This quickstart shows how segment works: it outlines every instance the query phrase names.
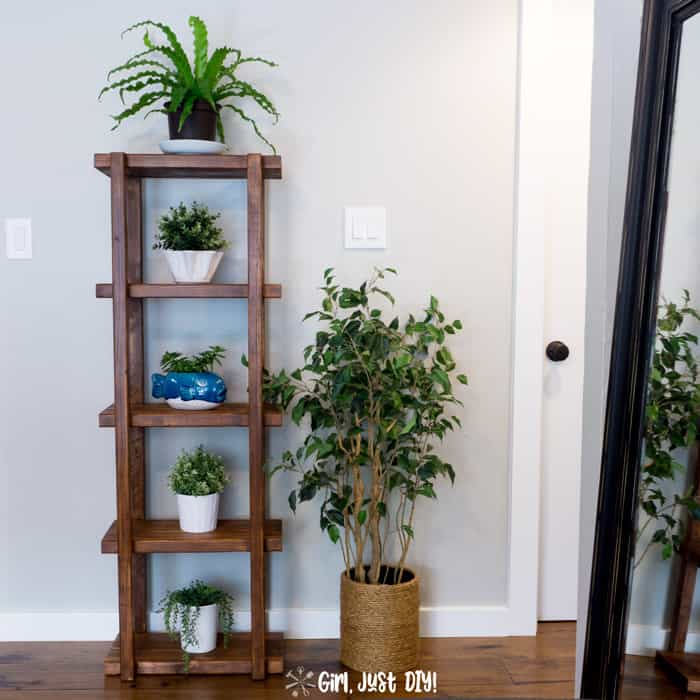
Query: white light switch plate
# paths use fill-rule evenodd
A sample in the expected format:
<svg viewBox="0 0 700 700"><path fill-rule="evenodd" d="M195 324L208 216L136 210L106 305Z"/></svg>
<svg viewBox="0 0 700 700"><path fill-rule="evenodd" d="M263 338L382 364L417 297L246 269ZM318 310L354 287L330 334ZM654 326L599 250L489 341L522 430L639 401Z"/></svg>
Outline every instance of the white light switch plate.
<svg viewBox="0 0 700 700"><path fill-rule="evenodd" d="M345 249L386 249L386 209L382 207L345 207Z"/></svg>
<svg viewBox="0 0 700 700"><path fill-rule="evenodd" d="M32 259L32 244L31 219L27 218L10 218L5 220L6 246L7 259Z"/></svg>

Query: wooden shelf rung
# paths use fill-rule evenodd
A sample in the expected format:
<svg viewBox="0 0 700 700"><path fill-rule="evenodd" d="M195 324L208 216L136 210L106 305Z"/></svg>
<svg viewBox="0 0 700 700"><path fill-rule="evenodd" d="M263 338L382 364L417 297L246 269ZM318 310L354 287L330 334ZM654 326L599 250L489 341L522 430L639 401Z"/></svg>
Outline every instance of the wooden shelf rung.
<svg viewBox="0 0 700 700"><path fill-rule="evenodd" d="M248 405L243 403L224 403L214 409L190 411L172 408L165 403L145 403L132 405L131 410L131 427L247 427L249 419ZM264 418L266 427L280 427L283 422L283 415L281 409L266 404ZM115 427L115 412L114 405L112 404L100 412L98 420L99 427Z"/></svg>
<svg viewBox="0 0 700 700"><path fill-rule="evenodd" d="M202 674L247 674L252 672L250 633L233 633L230 638L228 648L223 648L223 638L219 636L217 648L209 654L191 654L189 673L193 675ZM182 652L178 640L170 639L168 635L163 633L138 633L135 640L136 672L140 674L180 674L184 672L182 664ZM284 642L282 633L266 633L266 671L270 674L283 674L283 650ZM104 675L114 676L120 674L119 641L117 637L104 662Z"/></svg>
<svg viewBox="0 0 700 700"><path fill-rule="evenodd" d="M126 160L125 171L127 176L145 178L183 178L244 179L248 178L248 159L246 155L179 155L153 154L136 154L128 153L124 155ZM263 179L282 179L282 167L281 156L262 156ZM94 168L111 177L111 153L99 153L94 155Z"/></svg>
<svg viewBox="0 0 700 700"><path fill-rule="evenodd" d="M208 533L189 533L181 531L177 520L139 519L133 521L133 551L139 554L162 553L245 552L250 551L250 521L246 519L227 520L223 519L218 521L217 529ZM267 519L264 524L264 547L267 552L282 552L282 521L278 519ZM104 555L117 553L117 524L114 520L101 542L101 551Z"/></svg>
<svg viewBox="0 0 700 700"><path fill-rule="evenodd" d="M129 285L129 297L134 298L190 298L213 299L217 298L238 299L247 299L249 292L248 284L220 284L216 283L202 284L177 284L173 283L153 284L138 283ZM280 299L282 294L281 284L265 284L263 291L263 297L269 299ZM96 288L96 298L112 298L112 283L97 283Z"/></svg>

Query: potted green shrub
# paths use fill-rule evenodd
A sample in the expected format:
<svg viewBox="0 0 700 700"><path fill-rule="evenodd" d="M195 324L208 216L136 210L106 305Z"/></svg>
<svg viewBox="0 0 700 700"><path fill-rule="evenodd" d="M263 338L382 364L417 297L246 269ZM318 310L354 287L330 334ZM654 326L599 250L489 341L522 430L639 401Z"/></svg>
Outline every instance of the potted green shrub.
<svg viewBox="0 0 700 700"><path fill-rule="evenodd" d="M192 533L203 533L215 530L217 525L220 494L229 482L229 477L225 470L223 458L206 451L201 444L192 452L183 451L177 459L168 476L169 487L177 497L180 530Z"/></svg>
<svg viewBox="0 0 700 700"><path fill-rule="evenodd" d="M171 207L168 213L161 216L158 223L158 229L153 248L163 251L171 273L176 283L207 283L211 282L226 249L230 247L230 242L224 238L222 229L215 224L221 213L212 214L207 207L195 201L189 208L182 202L176 207Z"/></svg>
<svg viewBox="0 0 700 700"><path fill-rule="evenodd" d="M222 630L224 647L227 647L234 620L233 598L228 594L199 580L195 580L188 587L167 593L160 602L157 612L164 612L164 622L166 630L172 638L177 638L179 633L181 647L183 651L183 665L185 674L189 671L190 654L202 654L215 650L217 643L217 629L220 624Z"/></svg>
<svg viewBox="0 0 700 700"><path fill-rule="evenodd" d="M214 366L220 363L225 354L225 348L214 344L206 350L190 356L186 356L178 352L165 351L161 359L161 368L165 374L156 373L152 374L152 397L166 399L171 408L193 410L204 410L214 408L225 401L227 390L223 378L213 372Z"/></svg>
<svg viewBox="0 0 700 700"><path fill-rule="evenodd" d="M289 407L295 424L308 418L310 431L297 450L286 451L272 473L281 470L296 473L299 481L288 497L293 512L299 503L320 497L320 527L341 550L345 567L340 577L341 621L341 662L359 671L404 671L416 665L418 645L419 581L406 562L415 527L414 515L419 499L436 499L435 482L441 476L454 481L455 470L434 451L435 444L461 423L448 409L461 403L453 392L453 380L466 385L466 375L456 374L456 364L445 341L463 328L460 321L448 322L433 296L420 321L410 314L404 324L396 317L387 321L375 301L383 297L394 303L393 295L379 285L387 272L395 273L394 269L379 270L356 289L337 284L332 269L325 270L322 307L306 315L323 323L313 343L304 349L304 365L290 372L264 373L265 399Z"/></svg>
<svg viewBox="0 0 700 700"><path fill-rule="evenodd" d="M146 109L145 117L155 112L167 114L171 140L215 141L217 136L224 142L225 138L221 114L226 107L232 110L243 120L250 124L258 137L275 152L274 146L263 136L254 118L247 114L240 102L250 100L277 121L279 114L271 100L251 84L238 77L237 72L242 65L256 62L275 67L277 63L260 57L247 57L237 48L221 47L209 53L207 26L200 18L191 15L189 22L193 35L194 50L191 62L174 32L168 25L150 20L141 21L127 28L122 35L141 28L145 29L143 41L146 48L107 73L108 84L101 91L99 97L110 91L117 91L123 103L126 96L134 95L135 101L113 117L115 129L126 119ZM202 152L196 147L202 144L182 144L180 152ZM166 151L178 151L177 143L165 143L160 146ZM153 29L158 36L150 36ZM212 152L206 147L203 152Z"/></svg>

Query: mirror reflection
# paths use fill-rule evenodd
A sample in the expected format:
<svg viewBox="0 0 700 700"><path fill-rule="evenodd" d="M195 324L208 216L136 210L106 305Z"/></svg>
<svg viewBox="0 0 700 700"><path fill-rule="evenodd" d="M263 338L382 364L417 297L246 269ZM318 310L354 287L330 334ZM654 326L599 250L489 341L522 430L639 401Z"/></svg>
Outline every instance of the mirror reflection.
<svg viewBox="0 0 700 700"><path fill-rule="evenodd" d="M668 692L669 678L681 689L700 690L700 661L689 654L700 651L700 591L695 584L700 552L700 509L696 497L700 492L697 440L700 397L698 364L700 324L700 154L700 93L697 89L696 67L700 61L700 14L685 22L681 47L668 181L668 200L665 227L656 334L647 391L643 454L632 591L629 607L626 655L623 677L623 696L629 696L635 685ZM656 666L648 664L648 657L656 657Z"/></svg>

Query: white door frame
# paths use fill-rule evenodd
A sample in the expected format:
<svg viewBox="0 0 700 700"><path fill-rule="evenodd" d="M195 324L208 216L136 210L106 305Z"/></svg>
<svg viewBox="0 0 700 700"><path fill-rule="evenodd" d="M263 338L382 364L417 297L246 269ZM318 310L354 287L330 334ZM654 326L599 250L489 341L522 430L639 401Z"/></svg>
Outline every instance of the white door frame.
<svg viewBox="0 0 700 700"><path fill-rule="evenodd" d="M507 579L507 635L532 635L536 633L538 588L540 465L541 457L544 317L545 233L547 218L547 198L546 175L543 158L543 145L547 143L547 104L551 97L551 85L548 80L552 15L551 0L520 0L518 63L518 83L515 182L515 203L513 283L513 317L510 476Z"/></svg>

